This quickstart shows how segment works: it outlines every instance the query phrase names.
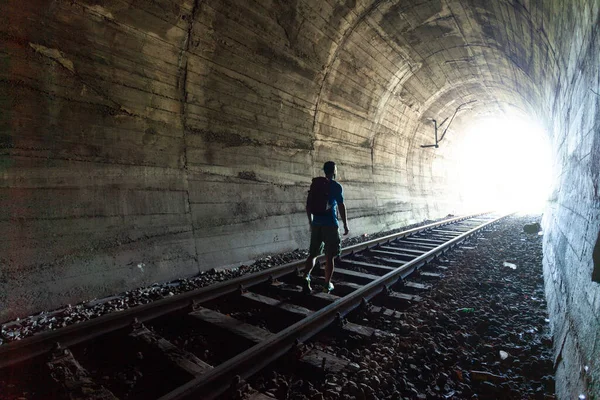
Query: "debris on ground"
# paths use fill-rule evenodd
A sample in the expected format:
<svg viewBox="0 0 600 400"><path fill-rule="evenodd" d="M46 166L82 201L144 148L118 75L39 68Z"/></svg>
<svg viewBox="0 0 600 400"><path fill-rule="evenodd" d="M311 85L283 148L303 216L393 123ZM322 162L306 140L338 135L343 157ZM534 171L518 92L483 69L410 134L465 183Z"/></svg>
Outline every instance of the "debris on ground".
<svg viewBox="0 0 600 400"><path fill-rule="evenodd" d="M526 223L523 227L524 232L529 233L539 233L537 232L541 231L541 225L537 222L533 223L527 224Z"/></svg>

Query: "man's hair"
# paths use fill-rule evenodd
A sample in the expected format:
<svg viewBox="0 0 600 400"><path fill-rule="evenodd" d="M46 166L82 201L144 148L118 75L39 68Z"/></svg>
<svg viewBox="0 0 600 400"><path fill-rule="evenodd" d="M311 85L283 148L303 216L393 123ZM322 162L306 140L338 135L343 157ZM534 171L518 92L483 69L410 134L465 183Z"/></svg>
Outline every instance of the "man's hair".
<svg viewBox="0 0 600 400"><path fill-rule="evenodd" d="M335 162L331 161L328 161L324 163L323 169L325 174L328 175L333 174L335 170L335 166L336 166Z"/></svg>

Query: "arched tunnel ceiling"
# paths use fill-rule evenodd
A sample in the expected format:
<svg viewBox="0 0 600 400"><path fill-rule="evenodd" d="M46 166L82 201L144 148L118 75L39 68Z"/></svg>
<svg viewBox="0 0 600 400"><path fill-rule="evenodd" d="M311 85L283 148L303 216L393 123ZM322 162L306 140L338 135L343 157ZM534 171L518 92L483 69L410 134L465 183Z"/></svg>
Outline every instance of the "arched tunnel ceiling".
<svg viewBox="0 0 600 400"><path fill-rule="evenodd" d="M364 136L366 141L373 143L378 134L385 134L386 129L404 136L404 140L424 140L414 132L430 118L448 118L460 104L472 101L478 102L470 107L469 121L477 114L491 114L502 113L514 108L529 114L542 113L544 108L543 82L554 77L556 61L542 27L542 15L536 4L529 3L530 9L520 2L500 1L434 0L425 2L387 1L369 2L355 8L361 12L346 14L347 23L325 70L324 83L320 91L316 107L316 120L330 126L331 122L327 117L321 120L320 111L332 106L343 111L345 122L362 128L354 128L355 134ZM327 137L328 131L317 126L315 132ZM454 124L455 130L461 131L461 117ZM431 129L424 129L423 135L431 138ZM385 116L395 116L395 123L389 124L391 119ZM388 166L390 158L384 158Z"/></svg>

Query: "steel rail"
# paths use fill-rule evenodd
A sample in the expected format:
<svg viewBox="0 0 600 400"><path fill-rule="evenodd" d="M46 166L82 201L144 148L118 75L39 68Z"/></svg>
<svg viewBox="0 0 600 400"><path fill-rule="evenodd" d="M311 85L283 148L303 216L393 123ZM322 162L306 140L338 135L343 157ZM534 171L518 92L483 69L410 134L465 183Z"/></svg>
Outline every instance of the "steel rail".
<svg viewBox="0 0 600 400"><path fill-rule="evenodd" d="M111 332L131 326L134 321L145 322L190 307L195 302L205 302L236 291L241 287L249 287L284 276L303 266L304 260L289 263L208 286L125 310L104 315L97 318L51 331L39 333L27 338L0 346L0 369L49 353L56 347L57 343L64 348L70 347L82 343ZM473 215L458 217L418 227L348 247L342 250L342 256L350 254L390 241L430 229L458 222L484 214L478 213ZM325 256L319 256L318 261L322 261Z"/></svg>
<svg viewBox="0 0 600 400"><path fill-rule="evenodd" d="M289 351L299 342L303 342L358 307L362 302L370 300L439 255L447 251L476 232L511 214L506 214L472 229L409 262L403 266L387 274L314 313L223 363L211 370L163 396L159 400L213 399L221 395L231 387L235 376L246 379Z"/></svg>

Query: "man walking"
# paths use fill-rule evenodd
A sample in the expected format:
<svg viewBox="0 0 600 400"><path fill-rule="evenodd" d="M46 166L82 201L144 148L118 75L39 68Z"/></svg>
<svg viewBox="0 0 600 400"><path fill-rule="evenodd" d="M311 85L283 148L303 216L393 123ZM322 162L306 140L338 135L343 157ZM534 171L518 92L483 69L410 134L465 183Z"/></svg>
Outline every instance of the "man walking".
<svg viewBox="0 0 600 400"><path fill-rule="evenodd" d="M331 279L334 268L334 258L341 254L341 243L337 212L338 207L344 227L344 235L348 234L347 216L343 198L343 187L335 180L337 168L333 161L327 161L323 167L325 177L314 178L307 199L306 210L311 230L311 237L308 257L306 261L304 275L304 287L305 291L311 291L311 272L315 265L316 259L325 249L326 260L325 275L325 292L331 292L334 288Z"/></svg>

